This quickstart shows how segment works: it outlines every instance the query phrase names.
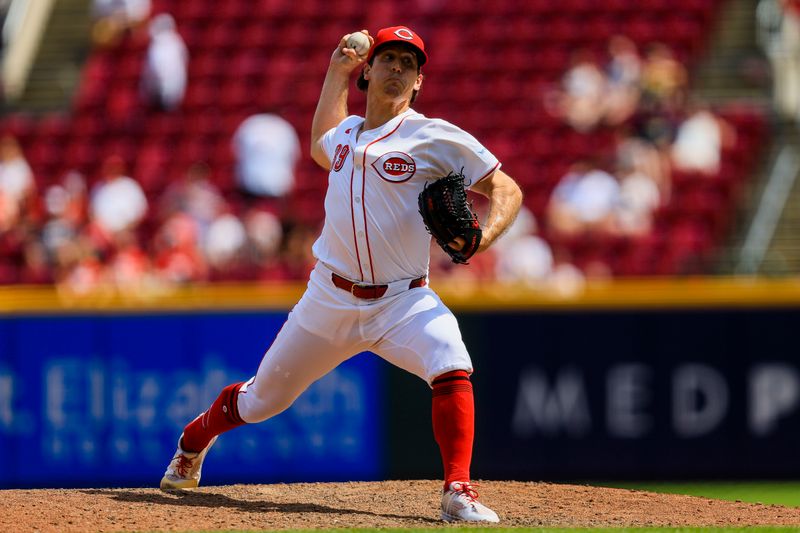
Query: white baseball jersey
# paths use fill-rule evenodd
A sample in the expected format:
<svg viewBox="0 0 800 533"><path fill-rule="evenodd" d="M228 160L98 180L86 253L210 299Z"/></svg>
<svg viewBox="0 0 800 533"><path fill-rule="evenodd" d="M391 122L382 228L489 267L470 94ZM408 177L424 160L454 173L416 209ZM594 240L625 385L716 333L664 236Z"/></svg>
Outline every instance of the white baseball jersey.
<svg viewBox="0 0 800 533"><path fill-rule="evenodd" d="M362 351L371 351L394 365L422 378L429 384L440 374L459 369L472 373L472 364L455 317L429 286L411 286L408 281L428 275L430 239L418 211L418 196L425 183L462 168L471 185L492 174L500 165L496 158L469 134L443 120L430 119L410 109L380 127L359 133L365 119L352 115L324 135L322 144L331 163L328 190L325 201L326 218L322 233L312 248L318 261L310 276L308 287L264 357L256 375L242 387L237 403L242 419L250 423L264 420L286 409L303 390L345 360ZM384 296L366 300L336 286L331 279L334 273L362 283L388 285Z"/></svg>
<svg viewBox="0 0 800 533"><path fill-rule="evenodd" d="M501 166L497 158L469 134L444 120L429 118L410 109L377 128L361 132L364 118L351 115L323 136L322 145L331 163L328 189L325 200L325 222L321 235L313 247L314 256L336 272L349 279L371 284L382 284L425 276L428 271L431 238L425 228L418 210L418 196L426 183L463 167L468 187L490 175Z"/></svg>

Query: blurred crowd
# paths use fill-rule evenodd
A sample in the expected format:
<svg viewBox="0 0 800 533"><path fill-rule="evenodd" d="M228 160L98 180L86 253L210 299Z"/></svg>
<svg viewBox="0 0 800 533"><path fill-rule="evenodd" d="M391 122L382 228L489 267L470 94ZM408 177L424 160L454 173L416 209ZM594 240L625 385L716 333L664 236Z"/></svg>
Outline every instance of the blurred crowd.
<svg viewBox="0 0 800 533"><path fill-rule="evenodd" d="M104 161L101 178L90 187L83 175L76 171L69 172L57 182L40 191L14 137L6 136L0 140L0 283L55 283L72 292L85 293L111 287L135 293L183 283L224 280L305 279L311 265L310 248L316 229L286 223L277 215L275 202L256 199L236 207L222 195L210 179L210 168L200 161L188 168L183 180L171 184L156 202L149 202L137 181L128 175L122 158L113 156Z"/></svg>
<svg viewBox="0 0 800 533"><path fill-rule="evenodd" d="M244 120L230 140L238 188L233 195L219 190L212 178L215 170L200 159L186 169L184 175L156 197L146 195L138 179L117 155L104 160L100 178L91 180L74 169L40 189L18 141L8 134L0 140L0 283L55 284L67 291L83 293L106 289L137 293L188 283L233 280L304 280L312 267L311 246L320 229L300 222L288 212L286 199L294 191L294 171L302 150L293 126L277 114L257 113ZM470 268L454 267L435 246L430 266L433 280L478 281L489 279L568 291L580 286L586 276L610 276L608 265L575 265L568 245L573 239L640 238L653 231L655 213L670 200L672 172L677 169L712 178L719 172L721 153L735 141L735 130L706 103L688 98L688 71L665 44L652 43L642 50L631 40L621 35L611 38L604 55L592 50L576 50L559 84L542 94L546 111L587 137L598 131L612 132L614 147L608 155L576 159L554 187L540 221L525 207L511 229L486 253L474 257ZM179 110L186 92L190 54L170 14L150 15L150 0L95 0L93 38L97 47L113 47L130 31L146 32L149 39L138 93L143 104L161 114ZM479 211L487 207L476 199Z"/></svg>
<svg viewBox="0 0 800 533"><path fill-rule="evenodd" d="M131 174L122 157L113 154L103 162L99 178L90 180L75 168L38 190L36 179L16 138L7 134L0 139L0 284L56 284L63 290L78 294L109 290L141 295L180 284L230 280L305 280L313 264L310 250L317 231L287 215L286 198L294 188L294 169L300 154L299 138L289 122L271 113L257 113L243 121L231 139L238 190L224 195L214 183L212 169L200 159L188 167L183 177L169 185L161 194L148 198L136 176ZM143 104L167 114L180 108L186 90L189 53L170 14L150 15L150 0L95 0L93 38L97 47L113 47L130 32L145 31L150 35L141 77L140 96Z"/></svg>
<svg viewBox="0 0 800 533"><path fill-rule="evenodd" d="M559 86L548 91L544 97L545 107L553 115L562 119L578 132L589 134L598 129L613 132L613 148L601 156L575 161L553 190L546 211L547 236L556 243L568 243L575 238L641 238L653 231L655 215L671 198L672 172L679 171L713 179L719 174L723 151L734 146L737 132L705 102L689 97L687 69L664 43L651 43L643 52L626 36L614 36L609 42L606 57L601 59L586 49L577 51ZM593 265L589 270L592 275L609 274L607 265Z"/></svg>

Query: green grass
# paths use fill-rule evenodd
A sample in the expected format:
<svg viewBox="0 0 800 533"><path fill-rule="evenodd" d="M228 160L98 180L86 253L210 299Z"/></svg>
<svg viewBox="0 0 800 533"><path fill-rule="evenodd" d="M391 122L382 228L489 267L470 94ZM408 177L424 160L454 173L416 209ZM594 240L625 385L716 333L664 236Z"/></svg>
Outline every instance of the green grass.
<svg viewBox="0 0 800 533"><path fill-rule="evenodd" d="M795 507L800 506L800 482L795 481L777 482L772 481L766 482L700 482L684 483L676 482L654 483L602 483L598 485L674 494L682 494L727 500L768 504L776 504Z"/></svg>

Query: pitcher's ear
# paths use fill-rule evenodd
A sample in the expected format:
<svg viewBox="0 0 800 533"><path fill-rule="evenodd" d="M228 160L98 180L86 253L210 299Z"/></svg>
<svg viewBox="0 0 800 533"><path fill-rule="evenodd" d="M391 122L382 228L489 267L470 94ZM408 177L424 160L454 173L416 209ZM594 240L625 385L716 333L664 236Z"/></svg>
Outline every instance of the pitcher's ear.
<svg viewBox="0 0 800 533"><path fill-rule="evenodd" d="M422 83L424 79L424 75L421 73L420 73L417 78L414 88L415 90L419 90L421 87Z"/></svg>

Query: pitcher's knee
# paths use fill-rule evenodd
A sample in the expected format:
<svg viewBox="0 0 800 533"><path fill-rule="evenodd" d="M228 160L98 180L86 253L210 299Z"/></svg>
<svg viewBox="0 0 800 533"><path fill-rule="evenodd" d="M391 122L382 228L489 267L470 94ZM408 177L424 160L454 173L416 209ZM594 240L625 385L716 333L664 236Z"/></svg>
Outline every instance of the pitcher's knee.
<svg viewBox="0 0 800 533"><path fill-rule="evenodd" d="M268 419L286 410L293 402L297 396L287 392L272 389L264 392L250 387L245 394L240 395L238 405L241 418L248 423L257 423Z"/></svg>

